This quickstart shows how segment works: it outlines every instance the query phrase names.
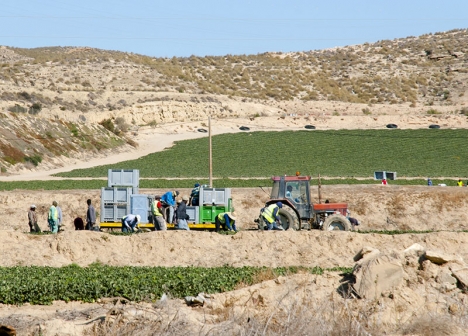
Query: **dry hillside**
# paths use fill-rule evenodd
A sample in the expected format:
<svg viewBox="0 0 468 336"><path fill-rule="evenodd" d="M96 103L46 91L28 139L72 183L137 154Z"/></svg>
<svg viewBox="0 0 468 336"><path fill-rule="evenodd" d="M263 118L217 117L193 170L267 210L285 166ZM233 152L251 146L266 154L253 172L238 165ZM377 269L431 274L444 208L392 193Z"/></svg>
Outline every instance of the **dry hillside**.
<svg viewBox="0 0 468 336"><path fill-rule="evenodd" d="M20 128L37 130L12 135L7 132L0 132L0 142L24 153L14 160L2 147L1 163L5 170L18 163L25 162L33 155L41 155L45 161L64 154L45 144L26 147L20 143L38 138L60 137L59 145L76 154L92 149L96 152L125 142L109 135L107 140L96 145L86 140L81 150L76 148L76 132L87 135L84 129L96 127L103 133L101 125L119 136L125 136L142 126L154 126L172 122L185 122L205 120L208 115L220 119L245 117L299 115L317 118L327 116L428 115L467 114L468 34L466 28L447 32L324 50L289 53L267 53L256 55L229 55L221 57L157 58L134 54L88 48L54 47L27 49L0 47L0 107L3 123L0 127L8 130L13 122ZM49 120L49 126L30 127L41 119ZM54 135L56 129L63 129L65 123L71 132Z"/></svg>

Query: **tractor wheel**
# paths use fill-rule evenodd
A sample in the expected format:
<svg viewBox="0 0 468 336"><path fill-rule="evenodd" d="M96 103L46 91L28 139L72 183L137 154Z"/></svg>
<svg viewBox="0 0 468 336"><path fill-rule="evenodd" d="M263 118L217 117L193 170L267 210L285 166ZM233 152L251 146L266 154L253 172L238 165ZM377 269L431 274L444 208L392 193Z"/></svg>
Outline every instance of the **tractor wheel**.
<svg viewBox="0 0 468 336"><path fill-rule="evenodd" d="M279 211L279 215L281 220L282 226L285 230L291 229L292 230L300 230L301 228L299 219L293 209L288 206L284 205Z"/></svg>
<svg viewBox="0 0 468 336"><path fill-rule="evenodd" d="M338 214L333 214L335 215L331 215L326 218L323 224L323 230L326 231L331 231L335 230L344 231L351 231L351 227L352 227L350 222L347 218L342 215Z"/></svg>

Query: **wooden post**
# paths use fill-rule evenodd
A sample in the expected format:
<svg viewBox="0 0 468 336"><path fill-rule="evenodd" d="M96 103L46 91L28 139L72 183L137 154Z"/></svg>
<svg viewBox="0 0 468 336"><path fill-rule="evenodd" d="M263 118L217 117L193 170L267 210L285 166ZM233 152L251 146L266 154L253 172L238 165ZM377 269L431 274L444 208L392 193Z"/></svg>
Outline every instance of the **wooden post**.
<svg viewBox="0 0 468 336"><path fill-rule="evenodd" d="M318 174L318 202L319 204L323 203L321 201L321 181L320 174Z"/></svg>
<svg viewBox="0 0 468 336"><path fill-rule="evenodd" d="M211 117L208 117L209 138L209 183L210 187L213 187L212 167L212 145L211 126Z"/></svg>

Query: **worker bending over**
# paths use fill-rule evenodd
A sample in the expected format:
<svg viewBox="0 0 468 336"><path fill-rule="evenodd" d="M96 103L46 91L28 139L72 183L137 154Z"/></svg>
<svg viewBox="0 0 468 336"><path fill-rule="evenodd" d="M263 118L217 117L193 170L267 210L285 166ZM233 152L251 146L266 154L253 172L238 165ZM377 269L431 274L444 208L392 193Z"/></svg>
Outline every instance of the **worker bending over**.
<svg viewBox="0 0 468 336"><path fill-rule="evenodd" d="M280 202L275 203L269 205L269 206L264 208L262 213L262 217L266 225L268 231L269 230L284 230L284 229L281 224L281 220L279 214L279 210L284 205Z"/></svg>
<svg viewBox="0 0 468 336"><path fill-rule="evenodd" d="M123 217L122 218L122 232L136 232L138 229L139 224L141 220L141 215L136 215L130 214Z"/></svg>
<svg viewBox="0 0 468 336"><path fill-rule="evenodd" d="M237 231L235 223L236 218L235 217L232 213L228 212L223 212L225 213L221 213L216 216L215 221L216 232L219 232L221 227L225 230L233 231L237 232Z"/></svg>

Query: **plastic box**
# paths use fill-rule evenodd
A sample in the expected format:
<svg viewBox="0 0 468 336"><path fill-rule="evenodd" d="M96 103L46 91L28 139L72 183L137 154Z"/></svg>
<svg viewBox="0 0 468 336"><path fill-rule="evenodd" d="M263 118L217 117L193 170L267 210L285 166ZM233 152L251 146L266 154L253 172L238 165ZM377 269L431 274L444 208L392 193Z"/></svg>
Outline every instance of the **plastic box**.
<svg viewBox="0 0 468 336"><path fill-rule="evenodd" d="M137 188L139 187L139 170L137 169L130 170L120 169L108 169L108 187L121 186L127 186Z"/></svg>
<svg viewBox="0 0 468 336"><path fill-rule="evenodd" d="M130 196L131 196L133 192L132 187L105 187L101 188L101 202L102 204L109 203L130 203Z"/></svg>
<svg viewBox="0 0 468 336"><path fill-rule="evenodd" d="M198 206L187 206L186 208L186 212L190 217L191 218L187 221L190 223L194 223L196 224L200 223L199 219L199 215L200 207Z"/></svg>
<svg viewBox="0 0 468 336"><path fill-rule="evenodd" d="M218 188L220 189L212 188L204 188L200 190L200 204L207 205L223 205L227 206L231 197L231 188Z"/></svg>
<svg viewBox="0 0 468 336"><path fill-rule="evenodd" d="M150 209L148 206L149 204L147 195L141 195L137 194L135 195L131 195L130 209L130 213L134 215L140 215L141 217L141 223L149 223L150 219Z"/></svg>

